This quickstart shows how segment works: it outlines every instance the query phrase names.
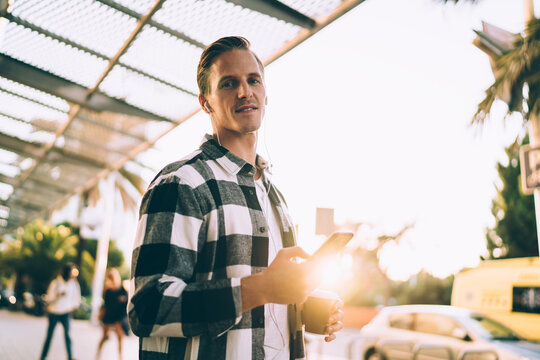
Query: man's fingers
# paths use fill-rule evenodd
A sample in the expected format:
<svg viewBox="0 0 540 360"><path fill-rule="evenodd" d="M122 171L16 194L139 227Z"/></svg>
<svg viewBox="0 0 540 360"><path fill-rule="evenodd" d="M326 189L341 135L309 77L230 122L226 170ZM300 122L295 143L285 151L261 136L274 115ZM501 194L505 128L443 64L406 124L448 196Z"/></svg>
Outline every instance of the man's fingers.
<svg viewBox="0 0 540 360"><path fill-rule="evenodd" d="M334 334L333 334L326 336L325 339L326 342L330 342L336 339L336 335Z"/></svg>
<svg viewBox="0 0 540 360"><path fill-rule="evenodd" d="M343 310L344 306L344 303L342 299L340 299L334 304L333 309L333 313L336 313Z"/></svg>
<svg viewBox="0 0 540 360"><path fill-rule="evenodd" d="M342 320L343 318L343 311L341 310L339 310L333 314L329 319L329 325L331 325L337 322Z"/></svg>
<svg viewBox="0 0 540 360"><path fill-rule="evenodd" d="M335 323L328 327L328 336L330 336L334 335L334 339L335 337L335 333L343 329L343 324L339 321Z"/></svg>

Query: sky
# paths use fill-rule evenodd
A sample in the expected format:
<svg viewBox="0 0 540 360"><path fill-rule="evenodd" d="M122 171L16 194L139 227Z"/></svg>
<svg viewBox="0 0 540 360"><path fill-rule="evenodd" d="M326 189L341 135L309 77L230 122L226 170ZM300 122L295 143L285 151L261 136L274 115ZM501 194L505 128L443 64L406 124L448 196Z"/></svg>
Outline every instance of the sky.
<svg viewBox="0 0 540 360"><path fill-rule="evenodd" d="M471 119L493 77L487 56L473 45L474 29L481 30L481 22L485 21L513 32L521 32L524 27L523 3L517 0L481 0L476 4L443 4L436 0L367 0L267 67L265 75L268 98L265 120L259 138L259 153L273 164L272 181L284 194L299 231L299 244L311 253L325 238L314 234L316 207L335 208L335 223L364 222L352 245L365 245L381 234L395 234L406 225L414 224L399 244L385 249L381 262L391 279L404 280L422 268L441 278L478 263L481 254L485 254L485 228L494 225L490 210L497 180L496 163L505 159L504 150L523 129L519 115L504 119L506 108L502 103L495 104L490 122L484 126L470 126ZM157 147L163 155L155 161L155 169L177 159L197 148L205 132L210 132L210 122L206 115L199 113L157 142ZM132 236L131 219L123 220L124 247L129 249ZM540 0L535 0L536 16L539 16Z"/></svg>

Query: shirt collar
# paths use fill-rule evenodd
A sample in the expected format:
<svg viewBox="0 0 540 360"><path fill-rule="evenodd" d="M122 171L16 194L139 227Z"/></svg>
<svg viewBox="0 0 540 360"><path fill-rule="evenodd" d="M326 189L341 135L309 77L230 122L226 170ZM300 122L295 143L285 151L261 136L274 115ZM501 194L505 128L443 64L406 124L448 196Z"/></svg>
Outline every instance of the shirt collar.
<svg viewBox="0 0 540 360"><path fill-rule="evenodd" d="M256 168L243 159L237 156L222 146L209 134L205 134L201 143L200 149L224 168L230 175L235 175L244 169L244 171L251 175L255 175ZM267 161L257 154L256 157L256 167L261 170L270 173Z"/></svg>

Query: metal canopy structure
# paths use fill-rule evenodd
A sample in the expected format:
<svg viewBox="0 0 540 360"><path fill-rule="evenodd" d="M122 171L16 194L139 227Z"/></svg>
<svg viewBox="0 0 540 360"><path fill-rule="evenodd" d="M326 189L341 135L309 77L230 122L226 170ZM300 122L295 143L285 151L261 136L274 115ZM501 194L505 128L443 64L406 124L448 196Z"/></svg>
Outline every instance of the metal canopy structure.
<svg viewBox="0 0 540 360"><path fill-rule="evenodd" d="M204 46L223 36L238 35L246 37L265 64L269 64L363 1L359 0L60 0L0 0L0 234L10 232L57 207L72 196L89 189L110 173L119 169L149 148L162 136L198 112L197 90L195 69Z"/></svg>

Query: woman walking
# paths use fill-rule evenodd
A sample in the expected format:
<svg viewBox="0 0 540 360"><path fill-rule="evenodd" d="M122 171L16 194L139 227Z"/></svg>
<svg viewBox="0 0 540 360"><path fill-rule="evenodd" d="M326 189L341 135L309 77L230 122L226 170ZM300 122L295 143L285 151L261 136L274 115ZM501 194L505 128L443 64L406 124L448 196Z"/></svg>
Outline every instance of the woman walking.
<svg viewBox="0 0 540 360"><path fill-rule="evenodd" d="M127 292L122 285L121 278L117 269L113 268L107 269L103 297L104 303L100 311L100 319L102 323L102 337L99 343L96 358L99 359L103 345L109 338L109 332L112 328L117 334L119 359L122 359L122 341L124 334L123 324L126 320Z"/></svg>
<svg viewBox="0 0 540 360"><path fill-rule="evenodd" d="M80 288L79 284L76 279L79 270L72 264L68 264L63 267L61 274L50 283L46 296L48 319L48 328L40 359L43 360L47 357L51 340L57 323L59 322L63 325L65 342L68 359L72 360L72 350L70 332L71 313L79 306L81 301Z"/></svg>

